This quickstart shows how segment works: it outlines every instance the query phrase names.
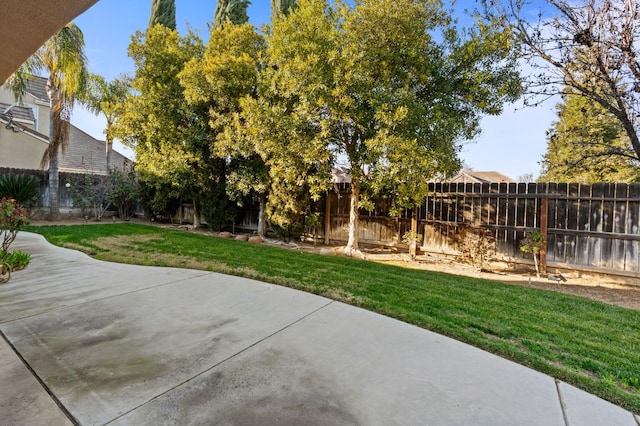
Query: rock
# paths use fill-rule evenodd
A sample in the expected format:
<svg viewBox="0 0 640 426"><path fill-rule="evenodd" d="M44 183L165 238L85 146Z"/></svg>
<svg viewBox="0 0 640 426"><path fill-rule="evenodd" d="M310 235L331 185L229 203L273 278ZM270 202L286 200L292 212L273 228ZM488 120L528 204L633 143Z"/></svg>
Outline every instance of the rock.
<svg viewBox="0 0 640 426"><path fill-rule="evenodd" d="M232 238L233 236L234 235L229 232L221 232L217 235L221 238Z"/></svg>
<svg viewBox="0 0 640 426"><path fill-rule="evenodd" d="M248 242L253 243L259 244L263 242L262 238L259 236L253 236L248 239Z"/></svg>
<svg viewBox="0 0 640 426"><path fill-rule="evenodd" d="M235 240L242 241L246 241L248 240L248 236L246 235L239 235L235 237Z"/></svg>
<svg viewBox="0 0 640 426"><path fill-rule="evenodd" d="M321 248L319 253L325 255L335 255L335 251L333 249L327 248Z"/></svg>

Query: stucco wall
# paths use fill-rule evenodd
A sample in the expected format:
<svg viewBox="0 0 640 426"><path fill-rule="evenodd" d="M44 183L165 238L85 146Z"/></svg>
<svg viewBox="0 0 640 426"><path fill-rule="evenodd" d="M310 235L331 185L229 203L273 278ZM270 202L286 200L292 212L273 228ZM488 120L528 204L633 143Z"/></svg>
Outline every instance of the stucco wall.
<svg viewBox="0 0 640 426"><path fill-rule="evenodd" d="M6 129L4 125L0 125L0 164L4 167L9 167L23 169L39 169L41 160L48 144L24 132L16 133L10 130Z"/></svg>

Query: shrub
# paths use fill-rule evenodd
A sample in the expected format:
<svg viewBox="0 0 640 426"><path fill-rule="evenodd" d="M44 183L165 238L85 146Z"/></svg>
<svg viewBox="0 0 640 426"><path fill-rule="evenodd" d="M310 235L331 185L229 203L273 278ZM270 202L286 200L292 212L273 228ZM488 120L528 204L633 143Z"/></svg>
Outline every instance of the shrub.
<svg viewBox="0 0 640 426"><path fill-rule="evenodd" d="M539 230L535 230L526 233L524 238L521 242L520 250L526 253L532 253L533 255L537 278L539 281L540 277L539 256L540 252L545 243L545 238Z"/></svg>
<svg viewBox="0 0 640 426"><path fill-rule="evenodd" d="M118 215L121 219L128 220L134 213L141 193L136 172L132 168L124 171L116 169L112 169L109 173L109 177L110 187L107 194L107 200L116 207L118 211Z"/></svg>
<svg viewBox="0 0 640 426"><path fill-rule="evenodd" d="M26 209L20 207L14 199L8 198L2 198L0 201L0 238L2 241L2 247L1 247L3 259L8 254L10 246L15 239L19 231L22 227L30 223Z"/></svg>
<svg viewBox="0 0 640 426"><path fill-rule="evenodd" d="M39 196L39 189L40 181L34 176L27 176L22 174L18 175L14 174L8 174L0 176L0 197L15 200L19 205L27 208L31 208L37 204Z"/></svg>
<svg viewBox="0 0 640 426"><path fill-rule="evenodd" d="M19 251L16 251L8 253L4 256L4 262L9 265L11 271L21 270L27 266L30 262L31 258L30 254Z"/></svg>
<svg viewBox="0 0 640 426"><path fill-rule="evenodd" d="M458 242L458 249L460 253L459 260L472 265L478 270L482 270L485 266L487 262L491 260L496 254L496 241L491 230L482 228L474 228L467 226L462 226L457 236Z"/></svg>

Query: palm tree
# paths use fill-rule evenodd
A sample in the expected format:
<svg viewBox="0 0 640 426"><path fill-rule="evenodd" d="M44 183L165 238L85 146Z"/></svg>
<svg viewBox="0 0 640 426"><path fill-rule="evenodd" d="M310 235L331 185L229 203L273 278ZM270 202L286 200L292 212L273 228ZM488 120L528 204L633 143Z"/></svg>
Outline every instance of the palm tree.
<svg viewBox="0 0 640 426"><path fill-rule="evenodd" d="M28 79L42 72L48 73L46 88L50 103L50 120L49 145L42 158L42 168L48 161L49 181L49 192L50 220L58 220L60 216L58 191L59 179L59 153L65 149L68 142L68 137L71 115L76 98L83 95L87 80L87 61L84 51L84 37L80 28L73 23L69 23L50 39L10 77L8 83L19 100L23 97Z"/></svg>
<svg viewBox="0 0 640 426"><path fill-rule="evenodd" d="M106 166L108 172L112 167L113 133L113 126L120 115L125 101L131 90L131 78L125 75L108 82L101 76L96 74L90 74L89 77L87 92L82 100L83 105L91 112L97 115L101 113L105 116L107 122L105 131L106 141L105 145L106 153Z"/></svg>

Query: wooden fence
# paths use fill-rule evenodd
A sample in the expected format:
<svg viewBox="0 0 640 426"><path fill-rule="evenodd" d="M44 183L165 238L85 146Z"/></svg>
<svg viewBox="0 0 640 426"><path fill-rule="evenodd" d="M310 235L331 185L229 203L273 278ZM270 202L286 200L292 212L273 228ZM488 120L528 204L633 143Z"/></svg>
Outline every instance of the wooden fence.
<svg viewBox="0 0 640 426"><path fill-rule="evenodd" d="M429 196L417 210L417 232L424 236L422 250L453 254L457 252L457 237L461 227L477 227L491 230L496 238L498 254L513 260L531 258L520 251L520 242L527 231L538 229L546 236L546 252L543 260L548 266L618 274L640 278L640 184L546 184L526 183L463 184L431 183ZM389 200L377 200L374 212L360 211L360 240L365 243L400 244L403 235L411 229L411 211L406 211L399 219L388 215ZM347 240L349 195L347 187L331 193L315 208L322 213L326 231L322 234L330 240L343 241Z"/></svg>

